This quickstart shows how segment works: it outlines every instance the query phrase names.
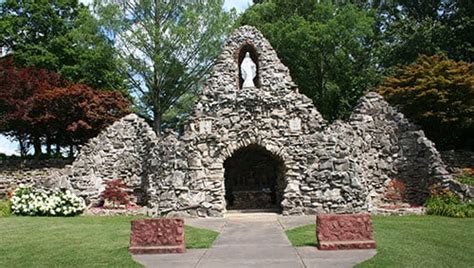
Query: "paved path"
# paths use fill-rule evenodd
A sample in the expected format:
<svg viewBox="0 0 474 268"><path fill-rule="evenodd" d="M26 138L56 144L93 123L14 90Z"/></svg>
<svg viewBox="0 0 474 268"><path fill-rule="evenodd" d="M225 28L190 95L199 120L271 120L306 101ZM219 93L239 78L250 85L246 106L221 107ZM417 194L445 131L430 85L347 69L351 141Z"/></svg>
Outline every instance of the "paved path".
<svg viewBox="0 0 474 268"><path fill-rule="evenodd" d="M221 232L211 249L203 249L189 250L184 254L154 255L135 255L134 259L147 267L230 267L234 268L243 267L351 267L358 263L370 258L375 255L375 250L329 251L320 251L313 247L302 247L296 248L292 247L283 230L312 223L316 220L314 216L284 217L274 214L227 214L225 219L185 219L185 223L197 227L212 229Z"/></svg>

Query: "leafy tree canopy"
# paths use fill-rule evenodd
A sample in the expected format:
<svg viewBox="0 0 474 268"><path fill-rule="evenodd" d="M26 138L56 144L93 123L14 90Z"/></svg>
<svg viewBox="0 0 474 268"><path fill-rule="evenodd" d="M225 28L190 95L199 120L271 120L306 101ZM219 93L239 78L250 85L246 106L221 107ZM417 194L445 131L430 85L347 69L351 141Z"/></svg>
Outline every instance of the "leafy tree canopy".
<svg viewBox="0 0 474 268"><path fill-rule="evenodd" d="M65 84L57 73L32 67L22 68L17 68L13 63L11 58L0 60L0 133L15 138L19 142L21 155L26 155L30 144L34 143L36 151L41 149L40 138L42 135L41 130L34 128L31 123L31 118L28 117L28 111L32 104L31 101L33 96L42 94L46 91Z"/></svg>
<svg viewBox="0 0 474 268"><path fill-rule="evenodd" d="M122 65L117 59L113 46L101 29L97 21L90 13L89 9L85 7L76 0L58 0L54 1L42 0L8 0L0 2L0 45L10 48L13 52L15 62L23 66L31 66L60 73L63 78L75 83L83 83L95 88L108 89L125 89L124 78L119 71Z"/></svg>
<svg viewBox="0 0 474 268"><path fill-rule="evenodd" d="M222 0L200 1L186 1L182 0L156 1L123 1L112 3L108 1L95 1L95 9L101 20L101 24L106 30L114 35L119 54L125 63L127 68L128 80L132 87L135 95L139 97L139 106L143 115L153 119L153 126L156 132L160 134L163 114L176 105L183 94L195 92L200 89L218 53L225 36L232 28L235 17L233 12L224 12Z"/></svg>
<svg viewBox="0 0 474 268"><path fill-rule="evenodd" d="M409 118L421 126L429 138L433 140L441 148L455 147L460 148L474 148L474 64L446 59L438 56L421 56L415 63L398 69L394 76L387 77L378 90L389 102L400 106L402 112Z"/></svg>
<svg viewBox="0 0 474 268"><path fill-rule="evenodd" d="M378 14L378 22L383 43L379 51L381 64L385 72L390 72L391 68L412 63L421 55L433 55L441 53L452 59L472 62L474 55L474 50L472 46L474 42L472 32L474 32L474 6L470 0L396 0L394 1L385 1L383 5L379 5Z"/></svg>
<svg viewBox="0 0 474 268"><path fill-rule="evenodd" d="M379 81L379 76L376 70L373 54L373 45L375 38L375 30L376 22L373 14L353 4L338 5L326 0L269 0L253 6L243 14L241 23L256 26L265 35L276 50L283 63L289 67L292 76L302 92L312 99L322 114L327 119L332 120L345 117L349 115L355 102L361 97L365 90L369 89Z"/></svg>
<svg viewBox="0 0 474 268"><path fill-rule="evenodd" d="M62 146L75 146L82 143L95 136L106 126L125 115L129 112L129 101L118 91L102 91L94 90L87 86L78 84L70 84L63 80L57 73L33 67L22 68L14 65L11 58L0 60L0 132L19 141L22 156L26 154L30 145L34 146L36 157L41 154L43 144L47 146L48 153L50 153L51 145L55 144L58 148Z"/></svg>
<svg viewBox="0 0 474 268"><path fill-rule="evenodd" d="M129 113L130 102L119 92L94 90L88 86L79 84L72 84L65 87L57 87L40 94L33 96L27 116L31 119L32 125L34 129L39 130L48 138L56 144L65 145L79 145L84 143L91 138L96 136L107 126Z"/></svg>

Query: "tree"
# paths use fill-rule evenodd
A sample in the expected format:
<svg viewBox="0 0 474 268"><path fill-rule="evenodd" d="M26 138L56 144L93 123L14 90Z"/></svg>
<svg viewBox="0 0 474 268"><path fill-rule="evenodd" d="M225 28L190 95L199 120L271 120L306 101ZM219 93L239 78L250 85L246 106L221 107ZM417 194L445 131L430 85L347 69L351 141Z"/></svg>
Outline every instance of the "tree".
<svg viewBox="0 0 474 268"><path fill-rule="evenodd" d="M130 204L129 196L127 192L127 185L120 179L116 179L105 182L106 186L104 191L100 195L104 202L104 207L111 206L112 209L118 208L121 206L126 206Z"/></svg>
<svg viewBox="0 0 474 268"><path fill-rule="evenodd" d="M189 92L183 94L176 102L173 106L168 109L163 115L163 126L166 128L175 129L180 133L184 133L184 127L198 97L194 92Z"/></svg>
<svg viewBox="0 0 474 268"><path fill-rule="evenodd" d="M379 79L373 55L374 54L373 43L375 31L375 20L371 13L350 3L342 4L334 4L330 1L302 0L269 0L253 6L243 14L241 23L256 26L270 42L277 52L283 63L289 67L292 76L301 91L313 100L320 111L325 118L331 120L345 117L349 115L358 98L362 96L365 91L378 83Z"/></svg>
<svg viewBox="0 0 474 268"><path fill-rule="evenodd" d="M130 104L128 100L119 92L113 91L103 91L95 90L85 85L77 84L73 84L66 87L59 87L48 90L40 94L33 96L28 114L31 119L33 129L41 131L48 139L48 145L52 142L59 146L70 146L70 155L72 156L74 146L79 145L96 136L106 127L130 112L129 108Z"/></svg>
<svg viewBox="0 0 474 268"><path fill-rule="evenodd" d="M70 84L60 78L59 74L42 69L32 67L22 68L15 66L10 58L0 61L0 133L16 138L20 143L22 155L26 155L28 147L26 142L33 143L36 157L42 154L42 144L46 145L48 154L51 153L51 145L74 147L95 136L105 127L129 112L129 101L118 91L98 91L84 85Z"/></svg>
<svg viewBox="0 0 474 268"><path fill-rule="evenodd" d="M406 116L422 127L428 137L436 142L439 147L445 149L452 147L474 149L474 64L446 59L438 56L421 56L415 63L398 69L396 75L387 77L378 90L391 104L398 105Z"/></svg>
<svg viewBox="0 0 474 268"><path fill-rule="evenodd" d="M72 42L74 49L66 49L66 56L69 60L74 59L71 63L63 65L59 72L65 78L74 83L85 84L96 89L117 90L128 96L128 86L126 83L126 76L123 71L125 67L113 45L113 43L102 30L98 20L91 15L87 8L81 9L75 22L75 27L67 33L66 38Z"/></svg>
<svg viewBox="0 0 474 268"><path fill-rule="evenodd" d="M474 32L474 6L471 0L458 0L456 1L452 0L452 4L454 12L450 12L446 22L449 28L450 37L449 41L444 38L445 42L445 48L449 57L453 59L471 62L474 60L474 50L473 46L474 42L474 37L471 32Z"/></svg>
<svg viewBox="0 0 474 268"><path fill-rule="evenodd" d="M442 53L452 59L471 62L474 56L472 44L474 40L471 33L474 31L474 18L472 15L472 4L464 0L432 0L428 1L416 0L399 0L395 1L387 1L383 7L378 10L378 15L383 42L380 55L382 71L388 73L399 65L406 65L412 63L421 55L428 55L430 56Z"/></svg>
<svg viewBox="0 0 474 268"><path fill-rule="evenodd" d="M30 107L32 106L32 100L33 96L42 94L48 90L63 85L64 81L60 78L59 74L42 69L38 69L33 67L21 68L17 68L10 57L0 61L0 132L17 140L20 145L20 152L22 156L26 155L29 146L27 142L33 143L36 156L41 153L41 140L42 133L40 129L35 129L32 125L32 120L28 115Z"/></svg>
<svg viewBox="0 0 474 268"><path fill-rule="evenodd" d="M54 1L42 0L6 0L0 2L0 46L6 46L12 50L15 62L23 66L31 66L59 73L64 78L74 83L85 83L95 88L124 90L124 77L120 71L122 64L117 58L113 45L108 39L106 33L102 31L97 21L90 13L89 9L85 7L76 0L58 0Z"/></svg>
<svg viewBox="0 0 474 268"><path fill-rule="evenodd" d="M159 134L162 123L162 115L179 100L183 94L195 91L201 87L217 55L224 36L231 30L234 18L234 12L227 13L222 10L223 0L199 1L187 1L179 0L163 1L155 0L153 1L123 1L110 3L110 1L97 1L94 8L101 18L102 25L106 30L114 35L116 44L127 67L129 81L140 100L139 106L145 115L152 117L154 130Z"/></svg>

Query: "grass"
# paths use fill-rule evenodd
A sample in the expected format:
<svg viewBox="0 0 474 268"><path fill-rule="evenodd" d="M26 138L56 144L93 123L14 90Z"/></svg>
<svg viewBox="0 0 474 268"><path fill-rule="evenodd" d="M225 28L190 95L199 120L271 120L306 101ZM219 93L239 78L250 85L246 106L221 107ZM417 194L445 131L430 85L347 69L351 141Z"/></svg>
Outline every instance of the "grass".
<svg viewBox="0 0 474 268"><path fill-rule="evenodd" d="M210 230L197 228L189 226L185 226L185 230L186 248L190 249L201 248L208 248L212 246L212 244L219 234L218 232L212 231Z"/></svg>
<svg viewBox="0 0 474 268"><path fill-rule="evenodd" d="M11 203L8 201L4 201L0 200L0 217L7 217L11 215Z"/></svg>
<svg viewBox="0 0 474 268"><path fill-rule="evenodd" d="M132 259L128 251L130 224L131 217L17 217L0 218L0 267L93 267L97 266L118 267L140 267ZM393 216L383 217L377 215L374 219L375 237L377 244L377 256L357 266L360 267L471 267L474 263L474 244L471 240L474 236L474 218L459 219L435 216L409 216L405 217ZM185 226L186 248L203 248L210 247L219 234L217 232ZM308 225L286 231L289 239L294 246L312 246L316 245L315 232L315 225Z"/></svg>
<svg viewBox="0 0 474 268"><path fill-rule="evenodd" d="M460 182L467 185L474 186L474 177L468 173L466 172L464 172L460 174L453 178Z"/></svg>
<svg viewBox="0 0 474 268"><path fill-rule="evenodd" d="M285 231L286 234L291 243L294 247L309 246L316 246L317 240L316 242L315 227L314 223L313 224L307 225L288 230Z"/></svg>
<svg viewBox="0 0 474 268"><path fill-rule="evenodd" d="M375 233L375 239L377 243L377 255L371 259L358 265L357 267L473 267L474 261L474 244L472 240L474 237L474 218L468 218L462 219L434 216L407 216L403 217L397 216L377 216L373 218ZM315 225L308 225L287 231L288 237L294 246L299 246L313 244L315 243Z"/></svg>
<svg viewBox="0 0 474 268"><path fill-rule="evenodd" d="M113 217L14 217L0 218L0 267L94 267L98 266L115 267L140 267L140 265L134 262L128 252L128 246L130 234L130 221L134 218L121 216ZM186 248L203 248L210 247L218 234L213 231L185 226Z"/></svg>

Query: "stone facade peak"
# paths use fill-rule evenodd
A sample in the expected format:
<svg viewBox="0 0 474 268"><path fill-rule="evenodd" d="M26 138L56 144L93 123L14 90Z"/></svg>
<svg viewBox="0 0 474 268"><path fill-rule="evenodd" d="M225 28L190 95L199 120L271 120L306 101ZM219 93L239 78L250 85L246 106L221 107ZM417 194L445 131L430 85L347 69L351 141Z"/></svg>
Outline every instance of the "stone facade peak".
<svg viewBox="0 0 474 268"><path fill-rule="evenodd" d="M300 93L291 78L288 68L282 64L272 46L254 26L242 26L232 33L224 45L182 135L171 132L159 139L144 120L135 115L129 115L115 123L85 145L72 167L68 177L73 189L90 202L96 202L106 180L121 178L126 182L137 202L153 209L158 215L167 214L197 216L222 216L228 209L243 208L278 208L284 215L370 211L372 207L381 203L394 202L406 204L422 204L429 194L429 187L434 184L454 185L433 143L414 125L376 93L369 93L362 98L348 121L329 124L323 119L310 98ZM255 73L251 75L253 87L245 87L241 66L247 54L255 66Z"/></svg>

